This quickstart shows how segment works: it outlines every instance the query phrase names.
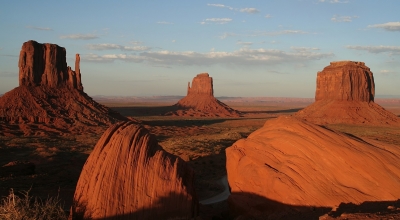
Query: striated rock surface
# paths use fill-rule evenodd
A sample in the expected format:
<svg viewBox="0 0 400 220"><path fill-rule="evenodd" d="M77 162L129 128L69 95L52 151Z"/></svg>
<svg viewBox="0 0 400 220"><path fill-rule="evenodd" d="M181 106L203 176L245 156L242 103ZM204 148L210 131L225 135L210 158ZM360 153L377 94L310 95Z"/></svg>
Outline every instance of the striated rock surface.
<svg viewBox="0 0 400 220"><path fill-rule="evenodd" d="M55 44L50 44L48 43L42 44L32 40L24 43L21 49L19 60L19 86L38 86L42 85L51 87L68 86L76 89L83 90L80 73L79 68L77 72L71 70L71 68L67 66L66 57L66 49ZM76 55L76 67L79 67L79 54Z"/></svg>
<svg viewBox="0 0 400 220"><path fill-rule="evenodd" d="M193 78L192 86L190 86L190 82L188 83L187 96L180 100L173 106L178 107L176 111L167 113L167 115L185 116L206 117L239 117L241 113L240 112L229 107L229 106L218 100L214 97L213 86L213 80L208 73L202 73Z"/></svg>
<svg viewBox="0 0 400 220"><path fill-rule="evenodd" d="M340 61L336 62L332 62L320 72L317 75L315 102L311 105L296 113L295 116L318 124L338 124L342 123L349 124L364 124L387 125L400 125L400 119L374 102L375 88L373 74L367 66L363 62L347 61Z"/></svg>
<svg viewBox="0 0 400 220"><path fill-rule="evenodd" d="M23 44L20 55L19 64L19 80L20 86L4 94L0 99L0 135L40 135L91 132L98 133L98 129L104 131L106 126L121 120L129 120L124 117L104 106L96 102L83 91L83 87L81 82L80 65L80 58L78 53L76 56L75 71L68 67L66 61L66 52L64 48L54 44L41 44L34 41L28 41Z"/></svg>
<svg viewBox="0 0 400 220"><path fill-rule="evenodd" d="M246 214L261 219L274 216L279 218L278 212L290 212L290 210L309 210L313 207L317 210L321 207L335 207L342 203L353 203L357 204L367 201L393 201L400 198L400 165L398 161L400 157L400 147L365 139L365 140L339 132L327 129L294 117L282 116L276 119L268 120L263 127L249 135L248 138L239 140L230 147L226 149L228 182L231 189L229 204L240 214Z"/></svg>
<svg viewBox="0 0 400 220"><path fill-rule="evenodd" d="M101 137L84 166L76 188L71 215L72 219L191 219L197 215L198 203L194 187L194 172L183 160L164 151L158 144L155 138L144 128L131 122L122 122L111 126Z"/></svg>
<svg viewBox="0 0 400 220"><path fill-rule="evenodd" d="M363 62L345 61L339 61L337 62L331 62L329 66L325 67L322 71L317 73L317 82L315 99L316 101L325 100L352 101L358 101L367 102L374 101L375 87L373 74L367 66Z"/></svg>

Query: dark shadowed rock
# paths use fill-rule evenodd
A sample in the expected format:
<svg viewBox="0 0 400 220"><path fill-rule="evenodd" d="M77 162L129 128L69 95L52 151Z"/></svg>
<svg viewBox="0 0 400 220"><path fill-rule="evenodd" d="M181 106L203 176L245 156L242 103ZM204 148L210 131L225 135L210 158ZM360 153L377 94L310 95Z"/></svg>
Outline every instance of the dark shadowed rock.
<svg viewBox="0 0 400 220"><path fill-rule="evenodd" d="M20 176L31 175L35 173L35 166L32 162L26 161L12 161L0 167L0 177Z"/></svg>
<svg viewBox="0 0 400 220"><path fill-rule="evenodd" d="M198 203L194 187L194 172L183 160L164 151L158 144L155 137L151 136L148 131L139 125L129 122L123 122L111 126L99 140L84 166L80 177L78 181L74 197L74 204L71 210L71 219L191 219L197 215Z"/></svg>

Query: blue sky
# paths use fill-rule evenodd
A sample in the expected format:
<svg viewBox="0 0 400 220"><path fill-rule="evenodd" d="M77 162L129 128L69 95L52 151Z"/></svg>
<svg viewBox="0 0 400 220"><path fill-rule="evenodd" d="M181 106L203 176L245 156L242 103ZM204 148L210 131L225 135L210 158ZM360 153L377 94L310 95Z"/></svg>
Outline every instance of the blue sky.
<svg viewBox="0 0 400 220"><path fill-rule="evenodd" d="M4 93L18 86L18 57L23 42L35 40L41 43L54 43L66 48L68 65L74 67L75 53L81 53L81 73L85 92L92 95L141 96L174 95L185 95L187 83L198 73L207 72L214 78L215 96L230 96L253 97L265 96L276 97L314 97L316 74L332 61L343 60L364 61L374 74L377 95L400 95L400 0L272 0L222 1L167 1L163 0L141 1L44 1L0 1L0 93Z"/></svg>

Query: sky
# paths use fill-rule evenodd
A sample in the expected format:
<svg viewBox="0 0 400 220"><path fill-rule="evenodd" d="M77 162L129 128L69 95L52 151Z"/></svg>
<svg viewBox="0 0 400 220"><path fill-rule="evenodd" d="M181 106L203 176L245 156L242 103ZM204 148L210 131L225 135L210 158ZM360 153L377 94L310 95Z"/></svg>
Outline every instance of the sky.
<svg viewBox="0 0 400 220"><path fill-rule="evenodd" d="M155 96L186 95L187 83L200 73L208 72L214 80L214 96L249 97L293 97L312 98L315 94L316 74L332 61L347 60L362 61L370 68L374 75L377 96L400 96L400 0L270 0L222 1L185 0L113 1L94 0L68 1L0 1L0 95L18 86L18 59L22 44L30 39L42 43L53 43L66 48L68 65L74 68L75 53L79 53L81 57L80 66L84 91L90 95L123 96Z"/></svg>

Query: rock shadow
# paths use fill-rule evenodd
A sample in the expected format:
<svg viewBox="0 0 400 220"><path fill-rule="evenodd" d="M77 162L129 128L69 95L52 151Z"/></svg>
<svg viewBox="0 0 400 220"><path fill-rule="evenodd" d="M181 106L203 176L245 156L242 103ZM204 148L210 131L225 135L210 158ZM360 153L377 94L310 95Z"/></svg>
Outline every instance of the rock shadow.
<svg viewBox="0 0 400 220"><path fill-rule="evenodd" d="M173 192L170 192L167 196L161 197L156 201L152 202L152 207L144 207L140 209L133 212L129 212L112 216L99 218L95 216L96 214L85 205L87 204L78 204L74 202L71 210L73 210L70 217L74 220L89 220L93 219L100 220L126 220L159 219L169 219L173 220L188 219L192 219L199 214L199 210L197 201L192 201L197 205L193 205L191 209L187 210L184 209L188 207L178 207L176 201L181 201L185 196L185 195ZM123 209L118 211L123 212Z"/></svg>
<svg viewBox="0 0 400 220"><path fill-rule="evenodd" d="M179 107L175 106L135 106L133 107L109 107L114 110L118 112L122 115L126 117L130 116L130 117L151 116L162 116L169 112L175 111L179 109Z"/></svg>
<svg viewBox="0 0 400 220"><path fill-rule="evenodd" d="M288 113L294 113L299 112L297 111L304 109L302 108L294 108L290 109L276 110L259 111L241 111L242 113L247 114L260 114L264 113L271 114L278 114L283 113L281 114Z"/></svg>

